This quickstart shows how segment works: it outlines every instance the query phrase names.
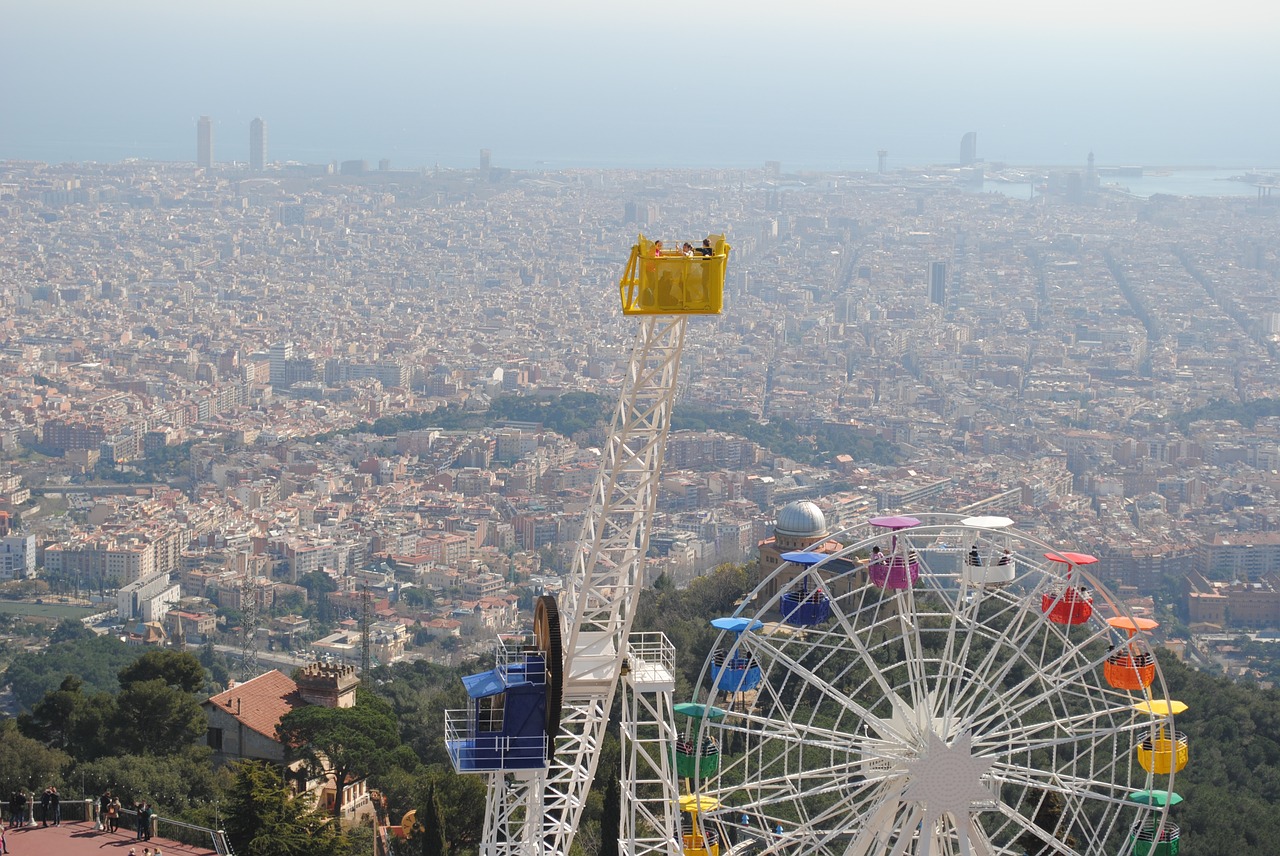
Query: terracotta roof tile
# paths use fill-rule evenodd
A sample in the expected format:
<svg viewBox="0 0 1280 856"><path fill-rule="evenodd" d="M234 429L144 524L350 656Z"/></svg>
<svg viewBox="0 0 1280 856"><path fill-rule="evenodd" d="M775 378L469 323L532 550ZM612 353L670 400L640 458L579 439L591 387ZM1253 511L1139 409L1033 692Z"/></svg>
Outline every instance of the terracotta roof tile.
<svg viewBox="0 0 1280 856"><path fill-rule="evenodd" d="M230 714L249 728L272 739L276 740L276 729L282 717L294 709L307 705L299 693L296 682L278 670L272 670L207 699L203 704L216 707Z"/></svg>

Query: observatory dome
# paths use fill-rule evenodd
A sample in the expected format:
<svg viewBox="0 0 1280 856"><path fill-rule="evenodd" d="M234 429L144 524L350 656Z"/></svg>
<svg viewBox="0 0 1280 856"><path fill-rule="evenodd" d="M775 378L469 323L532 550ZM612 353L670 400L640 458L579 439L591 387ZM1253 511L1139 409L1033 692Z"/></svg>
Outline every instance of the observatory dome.
<svg viewBox="0 0 1280 856"><path fill-rule="evenodd" d="M827 534L827 524L822 510L812 501L793 501L784 506L778 514L775 529L775 535L803 539L816 539Z"/></svg>

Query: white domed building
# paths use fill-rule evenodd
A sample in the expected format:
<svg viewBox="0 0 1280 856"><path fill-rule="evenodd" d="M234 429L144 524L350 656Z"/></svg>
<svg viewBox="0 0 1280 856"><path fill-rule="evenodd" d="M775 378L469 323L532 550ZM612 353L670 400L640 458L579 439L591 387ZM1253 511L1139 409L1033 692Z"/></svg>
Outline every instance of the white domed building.
<svg viewBox="0 0 1280 856"><path fill-rule="evenodd" d="M829 534L824 513L818 505L811 501L794 501L789 503L779 511L775 525L774 541L780 552L805 549Z"/></svg>
<svg viewBox="0 0 1280 856"><path fill-rule="evenodd" d="M831 553L835 552L841 547L836 541L823 541L829 534L824 513L816 503L806 500L790 502L778 512L773 537L759 543L759 581L769 577L782 562L781 555L787 552L803 550ZM787 582L791 577L785 580L775 579L760 594L756 605L761 606L776 593L779 584ZM799 568L791 566L797 573Z"/></svg>

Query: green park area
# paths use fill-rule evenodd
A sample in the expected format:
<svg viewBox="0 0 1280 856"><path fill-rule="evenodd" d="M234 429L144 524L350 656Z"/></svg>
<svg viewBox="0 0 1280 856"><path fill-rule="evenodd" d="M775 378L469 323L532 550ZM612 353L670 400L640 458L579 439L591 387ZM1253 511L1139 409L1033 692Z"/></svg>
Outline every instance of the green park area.
<svg viewBox="0 0 1280 856"><path fill-rule="evenodd" d="M50 602L50 598L44 598L43 602L4 600L0 600L0 615L14 615L18 616L62 619L66 618L81 619L102 610L78 604L57 602Z"/></svg>

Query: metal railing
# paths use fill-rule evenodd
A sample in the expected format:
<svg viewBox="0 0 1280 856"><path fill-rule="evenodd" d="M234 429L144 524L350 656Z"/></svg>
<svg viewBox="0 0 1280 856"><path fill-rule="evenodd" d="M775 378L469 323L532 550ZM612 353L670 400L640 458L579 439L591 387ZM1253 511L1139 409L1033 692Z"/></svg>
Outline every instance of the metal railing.
<svg viewBox="0 0 1280 856"><path fill-rule="evenodd" d="M505 736L500 733L477 733L471 710L446 710L446 747L456 770L518 769L545 766L548 739L545 735Z"/></svg>

